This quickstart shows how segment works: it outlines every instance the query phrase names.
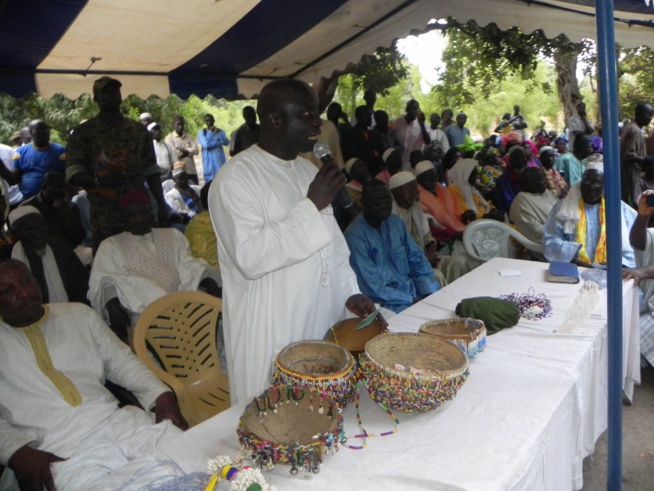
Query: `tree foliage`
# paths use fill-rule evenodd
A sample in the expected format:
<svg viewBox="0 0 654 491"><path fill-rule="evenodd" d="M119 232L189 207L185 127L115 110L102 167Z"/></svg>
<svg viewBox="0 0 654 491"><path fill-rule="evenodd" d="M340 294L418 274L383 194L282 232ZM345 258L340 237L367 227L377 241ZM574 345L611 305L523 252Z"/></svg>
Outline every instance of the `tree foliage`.
<svg viewBox="0 0 654 491"><path fill-rule="evenodd" d="M584 47L578 43L572 43L563 35L549 39L540 29L528 34L515 27L505 30L492 23L482 28L473 21L462 24L451 18L445 22L433 24L432 28L444 30L449 37L450 43L442 55L445 66L440 75L441 82L434 90L441 93L442 98L449 100L451 105L466 105L473 102L476 89L480 89L483 96L488 97L497 89L498 84L510 76L518 75L526 85L527 90L531 92L536 90L550 94L555 94L553 87L547 82L538 82L534 75L539 59L558 57L556 67L558 78L566 81L566 91L557 91L567 119L576 104L581 97L575 76L576 58Z"/></svg>
<svg viewBox="0 0 654 491"><path fill-rule="evenodd" d="M9 135L27 125L32 119L43 119L52 129L51 140L65 145L71 131L82 121L96 115L98 111L97 107L91 95L85 93L76 100L72 100L58 93L48 100L32 93L18 100L4 94L0 94L0 142L7 142ZM124 116L137 121L141 112L150 112L155 122L159 122L164 133L172 131L172 119L177 113L185 117L187 133L194 135L204 126L203 118L205 114L212 114L220 128L225 130L228 136L243 123L242 108L247 105L256 105L256 101L244 100L230 102L210 96L202 100L194 95L185 101L173 94L164 100L156 95L144 100L132 94L124 98L121 108Z"/></svg>
<svg viewBox="0 0 654 491"><path fill-rule="evenodd" d="M640 102L652 102L652 94L654 94L654 80L651 75L651 70L654 65L654 52L651 48L644 46L637 48L623 50L620 54L618 68L619 66L620 85L619 108L623 118L629 118L633 116L635 105Z"/></svg>
<svg viewBox="0 0 654 491"><path fill-rule="evenodd" d="M342 87L341 92L347 91L350 95L349 100L353 106L357 97L362 96L365 90L372 89L379 95L386 95L391 88L399 84L406 78L408 71L404 55L399 51L395 42L390 48L379 47L373 55L364 55L358 63L348 65L344 70L333 73L331 77L323 78L314 86L319 98L320 111L323 112L332 101L338 88Z"/></svg>
<svg viewBox="0 0 654 491"><path fill-rule="evenodd" d="M395 86L407 77L408 71L404 56L398 50L395 42L390 48L378 48L374 55L364 55L359 63L354 66L349 71L352 75L353 89L358 90L362 90L370 89L374 90L380 95L387 95L390 88Z"/></svg>

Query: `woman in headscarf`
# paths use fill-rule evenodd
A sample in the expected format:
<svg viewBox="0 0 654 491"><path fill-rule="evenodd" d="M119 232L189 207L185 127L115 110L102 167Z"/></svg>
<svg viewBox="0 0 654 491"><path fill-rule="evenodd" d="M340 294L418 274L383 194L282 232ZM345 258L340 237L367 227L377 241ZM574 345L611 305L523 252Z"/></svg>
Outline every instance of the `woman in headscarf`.
<svg viewBox="0 0 654 491"><path fill-rule="evenodd" d="M443 172L446 185L450 185L452 181L448 175L449 171L457 162L463 158L463 154L458 147L451 147L445 154L442 159Z"/></svg>
<svg viewBox="0 0 654 491"><path fill-rule="evenodd" d="M527 167L540 167L541 163L538 157L538 150L535 144L530 140L523 140L521 144L527 156Z"/></svg>
<svg viewBox="0 0 654 491"><path fill-rule="evenodd" d="M596 135L593 135L588 138L590 142L592 151L592 154L603 154L603 141L601 137Z"/></svg>
<svg viewBox="0 0 654 491"><path fill-rule="evenodd" d="M512 202L521 190L519 182L519 177L520 171L528 166L527 161L526 152L522 146L516 145L509 150L509 163L504 174L496 181L496 192L494 204L498 209L509 212Z"/></svg>
<svg viewBox="0 0 654 491"><path fill-rule="evenodd" d="M478 159L482 167L480 172L479 179L482 185L489 189L489 192L484 195L487 200L492 200L497 179L505 172L505 168L500 151L494 147L487 147L481 151Z"/></svg>
<svg viewBox="0 0 654 491"><path fill-rule="evenodd" d="M457 202L459 209L464 210L463 215L463 222L468 223L473 220L482 217L491 210L491 206L483 197L474 186L477 179L479 165L476 159L461 159L449 170L449 176L452 181L449 187Z"/></svg>
<svg viewBox="0 0 654 491"><path fill-rule="evenodd" d="M554 140L555 158L557 158L562 155L568 153L567 144L567 140L564 136L560 136Z"/></svg>

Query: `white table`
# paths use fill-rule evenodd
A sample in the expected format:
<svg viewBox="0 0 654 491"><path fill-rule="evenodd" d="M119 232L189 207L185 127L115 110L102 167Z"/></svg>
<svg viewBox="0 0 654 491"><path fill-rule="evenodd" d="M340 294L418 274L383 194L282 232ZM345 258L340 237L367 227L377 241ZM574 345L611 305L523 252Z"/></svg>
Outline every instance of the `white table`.
<svg viewBox="0 0 654 491"><path fill-rule="evenodd" d="M561 325L581 286L545 283L546 264L496 258L390 320L391 331L416 332L421 324L430 320L454 317L455 306L463 298L528 292L543 293L551 300L554 312L550 318L537 321L521 320L517 326L489 337L486 350L471 361L469 377L455 399L434 410L419 414L395 413L401 422L398 434L368 440L368 447L359 451L341 447L338 454L327 457L320 473L308 479L289 476L287 465L278 467L265 478L280 490L335 490L369 489L382 490L546 490L559 491L582 488L582 459L592 452L597 439L607 426L607 349L605 292L598 307L583 326L568 334L552 333ZM159 448L187 472L204 471L207 459L220 454L235 455L239 449L236 428L244 403L235 406L185 433L179 440ZM629 393L640 379L637 296L631 282L624 284L624 388ZM361 403L362 418L369 433L378 433L392 428L392 421L363 391ZM354 404L345 409L345 431L348 436L357 432ZM500 269L518 269L523 276L499 277ZM223 483L216 489L228 489Z"/></svg>

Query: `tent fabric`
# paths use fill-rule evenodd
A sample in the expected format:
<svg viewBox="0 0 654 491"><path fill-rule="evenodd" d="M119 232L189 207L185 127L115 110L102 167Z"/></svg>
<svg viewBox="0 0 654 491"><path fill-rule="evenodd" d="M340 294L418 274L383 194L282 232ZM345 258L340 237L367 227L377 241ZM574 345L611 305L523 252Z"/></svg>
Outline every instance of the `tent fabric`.
<svg viewBox="0 0 654 491"><path fill-rule="evenodd" d="M73 99L90 90L94 80L103 75L111 75L122 80L124 94L133 93L145 98L153 94L165 97L173 93L185 98L192 94L202 97L208 94L231 99L241 96L252 97L270 78L295 77L314 82L325 77L398 38L426 28L437 19L452 16L460 22L474 20L482 27L493 21L502 29L518 25L525 33L540 29L550 38L563 33L573 41L596 37L594 0L588 0L286 0L80 0L5 0L0 8L0 91L19 97L29 92L37 92L46 98L60 92ZM654 38L654 10L649 0L615 0L615 40L627 48L650 43Z"/></svg>

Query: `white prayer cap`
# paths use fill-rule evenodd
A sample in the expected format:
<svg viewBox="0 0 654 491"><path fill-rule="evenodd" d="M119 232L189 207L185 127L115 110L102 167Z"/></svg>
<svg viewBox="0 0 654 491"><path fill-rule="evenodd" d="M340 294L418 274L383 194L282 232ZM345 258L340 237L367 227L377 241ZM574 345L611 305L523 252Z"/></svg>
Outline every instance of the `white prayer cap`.
<svg viewBox="0 0 654 491"><path fill-rule="evenodd" d="M345 171L349 174L351 171L354 164L361 159L357 158L352 158L348 160L345 165Z"/></svg>
<svg viewBox="0 0 654 491"><path fill-rule="evenodd" d="M401 171L391 176L389 183L389 188L393 189L408 183L416 180L415 176L412 172L406 171Z"/></svg>
<svg viewBox="0 0 654 491"><path fill-rule="evenodd" d="M549 150L554 151L554 149L550 146L544 146L540 148L539 152L539 156L543 154L543 152Z"/></svg>
<svg viewBox="0 0 654 491"><path fill-rule="evenodd" d="M19 206L10 212L8 216L9 225L11 226L18 220L23 217L27 215L33 214L37 214L41 215L41 213L38 209L33 206L29 205L25 205L23 206Z"/></svg>
<svg viewBox="0 0 654 491"><path fill-rule="evenodd" d="M602 154L597 153L589 156L586 160L586 170L595 170L603 175L604 169L603 158Z"/></svg>
<svg viewBox="0 0 654 491"><path fill-rule="evenodd" d="M148 119L152 119L152 117L150 113L145 112L140 114L140 120Z"/></svg>
<svg viewBox="0 0 654 491"><path fill-rule="evenodd" d="M421 174L430 170L434 170L434 167L432 162L428 160L423 160L416 165L415 170L415 175L417 176Z"/></svg>
<svg viewBox="0 0 654 491"><path fill-rule="evenodd" d="M155 122L152 122L147 126L147 130L151 132L154 127L160 127L159 123Z"/></svg>
<svg viewBox="0 0 654 491"><path fill-rule="evenodd" d="M392 152L397 150L396 148L392 147L391 147L384 151L384 152L382 155L382 160L383 160L385 164L388 158L391 154Z"/></svg>

